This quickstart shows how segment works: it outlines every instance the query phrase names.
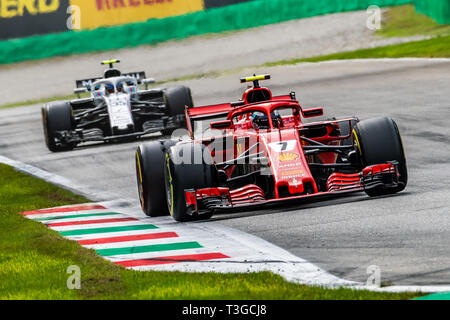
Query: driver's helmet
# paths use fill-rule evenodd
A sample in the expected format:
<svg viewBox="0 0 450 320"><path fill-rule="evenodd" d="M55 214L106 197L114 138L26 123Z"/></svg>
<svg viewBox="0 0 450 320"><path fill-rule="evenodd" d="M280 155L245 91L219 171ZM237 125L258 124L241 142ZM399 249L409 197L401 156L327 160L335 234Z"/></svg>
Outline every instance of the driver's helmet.
<svg viewBox="0 0 450 320"><path fill-rule="evenodd" d="M283 127L283 123L282 118L281 116L277 110L274 110L271 114L273 126L275 128L279 128Z"/></svg>
<svg viewBox="0 0 450 320"><path fill-rule="evenodd" d="M251 120L252 128L257 129L269 129L270 127L268 116L263 112L259 111L255 111L251 116ZM271 114L272 121L274 129L275 128L282 127L283 125L281 116L277 110L274 110Z"/></svg>
<svg viewBox="0 0 450 320"><path fill-rule="evenodd" d="M99 84L97 84L94 88L93 95L94 93L94 97L100 97L104 95L105 94L105 90L103 86Z"/></svg>
<svg viewBox="0 0 450 320"><path fill-rule="evenodd" d="M106 83L105 85L105 89L106 95L107 95L111 94L115 92L114 87L115 86L111 83Z"/></svg>
<svg viewBox="0 0 450 320"><path fill-rule="evenodd" d="M127 80L126 83L126 91L131 94L136 93L136 84L135 82L131 80Z"/></svg>
<svg viewBox="0 0 450 320"><path fill-rule="evenodd" d="M251 115L251 120L252 128L255 129L267 129L269 128L269 124L267 115L264 112L256 111Z"/></svg>
<svg viewBox="0 0 450 320"><path fill-rule="evenodd" d="M120 81L122 82L118 82L116 86L117 92L124 92L124 82Z"/></svg>

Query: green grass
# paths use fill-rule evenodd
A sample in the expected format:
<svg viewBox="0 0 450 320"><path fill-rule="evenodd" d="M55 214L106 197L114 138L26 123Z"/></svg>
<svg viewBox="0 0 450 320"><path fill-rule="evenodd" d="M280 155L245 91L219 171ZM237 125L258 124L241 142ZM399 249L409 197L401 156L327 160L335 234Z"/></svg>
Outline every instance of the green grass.
<svg viewBox="0 0 450 320"><path fill-rule="evenodd" d="M338 53L307 58L290 59L272 62L264 64L265 67L296 64L303 62L317 62L333 60L356 59L383 58L425 57L432 58L446 58L450 57L450 25L440 25L432 19L425 15L417 13L413 5L406 5L402 6L392 7L384 14L382 21L382 29L377 31L377 35L385 37L406 37L418 35L433 36L433 38L429 39L373 48Z"/></svg>
<svg viewBox="0 0 450 320"><path fill-rule="evenodd" d="M319 56L308 58L303 58L283 60L274 62L265 63L262 67L268 67L286 65L290 65L305 62L319 62L333 60L335 60L381 58L400 58L409 57L446 58L450 57L450 36L440 36L435 38L387 46L346 52L342 52L328 55Z"/></svg>
<svg viewBox="0 0 450 320"><path fill-rule="evenodd" d="M268 272L241 274L191 273L171 272L142 272L129 270L111 263L98 256L95 251L84 248L74 241L67 240L40 223L27 219L17 212L85 202L88 200L40 180L18 172L8 166L0 164L0 299L199 299L203 300L212 299L269 299L287 300L292 299L409 299L421 296L417 293L381 293L344 289L336 289L332 290L289 283L279 276ZM66 285L68 277L67 268L73 264L81 268L81 290L69 290Z"/></svg>
<svg viewBox="0 0 450 320"><path fill-rule="evenodd" d="M413 4L401 6L392 7L382 16L382 29L378 30L376 34L385 37L406 37L420 35L428 35L432 36L439 35L450 35L450 25L445 25L439 24L431 18L423 14L416 12Z"/></svg>
<svg viewBox="0 0 450 320"><path fill-rule="evenodd" d="M74 94L70 94L70 95L61 96L57 96L45 98L29 100L20 102L10 103L2 105L0 105L0 109L12 108L17 107L23 106L34 105L39 104L40 105L48 103L53 101L64 100L69 100L76 99L78 95ZM81 98L90 96L89 95L84 93L80 95Z"/></svg>

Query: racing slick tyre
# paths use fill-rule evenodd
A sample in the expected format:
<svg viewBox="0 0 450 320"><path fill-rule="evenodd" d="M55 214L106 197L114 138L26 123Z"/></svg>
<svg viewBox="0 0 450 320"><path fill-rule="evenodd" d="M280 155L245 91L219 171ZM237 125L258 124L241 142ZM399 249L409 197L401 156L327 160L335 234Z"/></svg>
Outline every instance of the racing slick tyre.
<svg viewBox="0 0 450 320"><path fill-rule="evenodd" d="M185 115L185 106L188 106L188 108L193 108L193 102L192 98L191 91L188 87L182 86L175 86L177 87L172 87L165 89L163 94L164 100L167 110L168 115L172 117L179 115ZM165 129L161 131L163 135L171 135L175 129ZM182 128L186 128L185 123L183 123Z"/></svg>
<svg viewBox="0 0 450 320"><path fill-rule="evenodd" d="M152 217L169 215L166 198L164 171L165 161L165 154L170 147L174 145L176 141L169 140L167 141L155 141L139 145L136 152L136 170L138 191L142 210L148 216Z"/></svg>
<svg viewBox="0 0 450 320"><path fill-rule="evenodd" d="M64 151L72 150L76 145L76 143L65 143L56 140L60 137L57 132L65 131L72 132L72 112L71 107L69 102L54 102L46 105L42 107L42 117L44 132L45 141L47 146L49 150L53 152Z"/></svg>
<svg viewBox="0 0 450 320"><path fill-rule="evenodd" d="M172 147L166 155L165 176L165 181L167 204L169 212L176 221L189 221L205 219L209 219L212 215L212 210L200 214L196 212L190 213L186 205L185 189L198 189L217 186L217 173L210 159L204 159L203 155L205 148L202 144L193 144L180 144Z"/></svg>
<svg viewBox="0 0 450 320"><path fill-rule="evenodd" d="M372 165L385 163L389 161L397 161L399 175L398 179L399 185L393 188L377 188L365 191L370 196L377 196L391 194L402 191L406 186L408 177L406 159L401 136L395 121L390 118L383 117L360 121L354 128L353 135L356 147L361 159L361 163L363 167Z"/></svg>

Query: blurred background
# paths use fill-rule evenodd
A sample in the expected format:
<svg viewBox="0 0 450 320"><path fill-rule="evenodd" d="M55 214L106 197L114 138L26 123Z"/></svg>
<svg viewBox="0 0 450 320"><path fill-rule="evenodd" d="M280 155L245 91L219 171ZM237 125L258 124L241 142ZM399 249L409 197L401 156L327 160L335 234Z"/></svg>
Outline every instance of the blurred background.
<svg viewBox="0 0 450 320"><path fill-rule="evenodd" d="M450 53L450 0L232 0L0 0L0 106L70 96L74 79L97 75L100 70L89 72L99 61L109 58L121 58L123 67L144 70L161 82L165 82L211 76L237 68L337 59L393 57L448 57ZM16 90L21 90L21 95L12 95Z"/></svg>

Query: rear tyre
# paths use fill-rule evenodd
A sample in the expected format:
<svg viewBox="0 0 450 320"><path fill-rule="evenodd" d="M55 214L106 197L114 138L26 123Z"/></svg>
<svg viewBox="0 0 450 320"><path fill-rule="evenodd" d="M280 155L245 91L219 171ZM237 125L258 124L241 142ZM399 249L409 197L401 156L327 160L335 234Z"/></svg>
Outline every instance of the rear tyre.
<svg viewBox="0 0 450 320"><path fill-rule="evenodd" d="M400 133L396 124L391 118L384 117L382 118L376 118L359 122L354 128L353 137L358 152L360 157L362 166L364 167L377 164L385 163L389 161L398 161L399 183L398 187L392 188L379 188L365 191L370 196L378 196L396 193L402 191L406 187L408 177L406 159Z"/></svg>
<svg viewBox="0 0 450 320"><path fill-rule="evenodd" d="M76 143L64 143L59 140L60 135L57 133L63 131L71 132L73 127L72 116L72 111L71 106L69 102L54 102L46 105L42 107L42 117L44 132L44 136L46 144L49 150L53 152L65 151L72 150L76 145Z"/></svg>
<svg viewBox="0 0 450 320"><path fill-rule="evenodd" d="M168 211L176 221L190 221L210 218L214 212L210 211L200 214L194 213L190 215L186 206L185 189L198 189L212 187L216 187L217 175L216 170L209 160L205 161L203 157L205 147L200 144L180 144L171 148L166 155L165 172L165 182L167 203Z"/></svg>
<svg viewBox="0 0 450 320"><path fill-rule="evenodd" d="M164 100L167 110L167 114L172 117L179 115L185 115L185 105L189 108L193 108L193 102L192 98L191 91L188 87L182 86L175 86L177 87L172 87L165 89L163 94ZM175 129L165 129L161 131L163 135L171 135ZM185 122L181 127L186 128Z"/></svg>
<svg viewBox="0 0 450 320"><path fill-rule="evenodd" d="M164 173L165 159L165 154L170 147L174 145L176 141L167 140L169 141L156 141L142 144L137 148L136 155L136 169L138 192L142 210L148 216L154 217L159 216L169 215L166 198Z"/></svg>

